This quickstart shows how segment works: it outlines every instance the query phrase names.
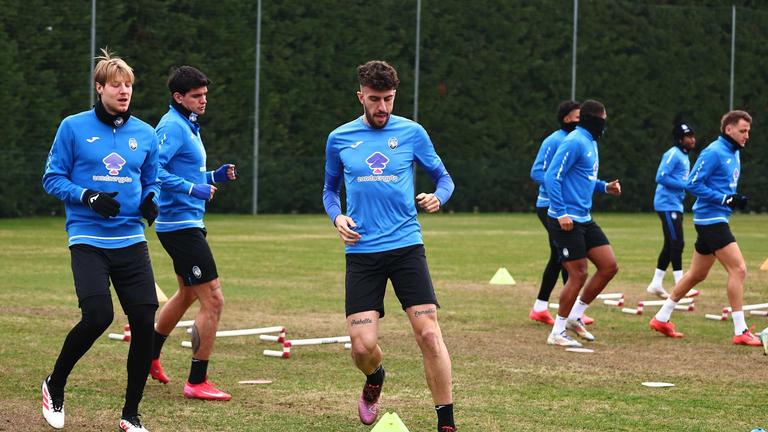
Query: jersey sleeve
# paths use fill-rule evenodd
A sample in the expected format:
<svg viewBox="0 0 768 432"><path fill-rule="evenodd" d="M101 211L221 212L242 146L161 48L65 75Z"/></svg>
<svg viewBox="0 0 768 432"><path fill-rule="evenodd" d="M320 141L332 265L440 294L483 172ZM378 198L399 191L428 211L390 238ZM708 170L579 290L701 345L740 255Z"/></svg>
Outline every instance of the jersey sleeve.
<svg viewBox="0 0 768 432"><path fill-rule="evenodd" d="M564 202L562 189L564 177L574 164L578 156L578 144L577 140L564 140L558 148L545 175L545 185L550 201L549 208L558 218L566 215L566 210Z"/></svg>
<svg viewBox="0 0 768 432"><path fill-rule="evenodd" d="M168 123L158 126L156 133L159 141L158 150L158 176L162 190L177 193L189 194L194 184L168 171L167 166L170 161L177 153L183 144L183 135L177 126Z"/></svg>
<svg viewBox="0 0 768 432"><path fill-rule="evenodd" d="M342 214L340 199L341 180L343 173L343 167L338 148L334 144L333 133L327 138L324 183L322 196L324 208L332 223L335 224L335 220L338 215Z"/></svg>
<svg viewBox="0 0 768 432"><path fill-rule="evenodd" d="M158 178L159 164L159 151L158 138L156 134L151 134L152 141L150 150L141 168L141 181L142 187L141 202L143 202L146 197L150 192L154 193L154 201L157 203L160 191L160 179Z"/></svg>
<svg viewBox="0 0 768 432"><path fill-rule="evenodd" d="M437 154L431 141L424 127L418 126L416 133L416 143L414 149L414 157L418 162L429 174L435 184L435 190L434 195L439 200L441 205L444 205L450 198L454 190L455 186L451 177L440 158Z"/></svg>
<svg viewBox="0 0 768 432"><path fill-rule="evenodd" d="M594 186L593 191L593 193L604 194L608 193L607 192L607 182L603 180L599 179L597 179Z"/></svg>
<svg viewBox="0 0 768 432"><path fill-rule="evenodd" d="M533 181L540 185L544 184L545 176L547 168L547 158L552 150L552 146L548 139L545 139L541 144L537 154L530 171L530 176Z"/></svg>
<svg viewBox="0 0 768 432"><path fill-rule="evenodd" d="M676 165L680 163L679 159L674 157L675 155L674 150L664 154L657 170L655 181L656 183L661 184L666 187L673 190L684 190L687 184L681 179L676 178L672 175L675 171Z"/></svg>
<svg viewBox="0 0 768 432"><path fill-rule="evenodd" d="M56 197L60 200L72 203L81 203L85 188L75 184L71 180L71 172L74 166L74 139L71 127L65 119L60 125L58 129L48 156L42 181L44 190L49 194Z"/></svg>
<svg viewBox="0 0 768 432"><path fill-rule="evenodd" d="M716 168L718 163L718 157L716 152L705 149L700 155L695 164L686 186L688 191L699 199L716 204L723 204L727 195L715 191L706 185L706 181Z"/></svg>

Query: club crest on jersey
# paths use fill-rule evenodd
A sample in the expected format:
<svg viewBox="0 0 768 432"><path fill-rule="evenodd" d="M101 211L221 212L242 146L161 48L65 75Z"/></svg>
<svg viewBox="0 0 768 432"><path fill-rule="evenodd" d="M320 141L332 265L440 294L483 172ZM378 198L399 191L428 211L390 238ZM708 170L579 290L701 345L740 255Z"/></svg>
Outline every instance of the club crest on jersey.
<svg viewBox="0 0 768 432"><path fill-rule="evenodd" d="M133 151L135 151L137 149L138 145L137 141L135 138L131 137L128 142L129 148Z"/></svg>
<svg viewBox="0 0 768 432"><path fill-rule="evenodd" d="M734 182L738 181L740 173L739 169L737 168L735 168L732 174Z"/></svg>
<svg viewBox="0 0 768 432"><path fill-rule="evenodd" d="M379 152L374 152L364 161L367 163L373 174L378 175L382 174L387 165L390 160L386 156Z"/></svg>
<svg viewBox="0 0 768 432"><path fill-rule="evenodd" d="M123 166L127 161L121 156L117 153L113 152L101 160L104 164L110 175L114 176L118 175Z"/></svg>
<svg viewBox="0 0 768 432"><path fill-rule="evenodd" d="M599 166L599 162L597 161L595 161L593 165L593 175L597 178Z"/></svg>
<svg viewBox="0 0 768 432"><path fill-rule="evenodd" d="M390 139L389 137L388 144L389 148L392 150L396 149L398 145L398 141L396 137L391 137Z"/></svg>

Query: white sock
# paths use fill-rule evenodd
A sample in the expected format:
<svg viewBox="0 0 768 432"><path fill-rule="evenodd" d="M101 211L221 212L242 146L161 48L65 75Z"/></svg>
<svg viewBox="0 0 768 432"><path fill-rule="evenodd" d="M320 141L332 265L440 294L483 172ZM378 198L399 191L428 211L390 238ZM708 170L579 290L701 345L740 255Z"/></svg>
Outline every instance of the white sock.
<svg viewBox="0 0 768 432"><path fill-rule="evenodd" d="M555 321L554 326L553 324L552 334L560 334L564 332L565 332L566 326L567 318L557 315Z"/></svg>
<svg viewBox="0 0 768 432"><path fill-rule="evenodd" d="M684 272L681 270L676 270L678 271L673 271L673 275L675 283L676 284L678 283L680 279L682 279Z"/></svg>
<svg viewBox="0 0 768 432"><path fill-rule="evenodd" d="M668 322L674 309L678 302L673 301L671 298L667 298L664 303L660 310L659 310L655 316L655 319L661 322Z"/></svg>
<svg viewBox="0 0 768 432"><path fill-rule="evenodd" d="M655 271L652 281L650 285L656 287L661 287L663 282L663 280L666 272L667 271L656 268Z"/></svg>
<svg viewBox="0 0 768 432"><path fill-rule="evenodd" d="M569 314L568 319L574 321L582 317L590 304L585 303L581 301L581 297L579 296L576 301L571 310Z"/></svg>
<svg viewBox="0 0 768 432"><path fill-rule="evenodd" d="M539 300L537 299L534 304L532 309L536 312L540 312L544 311L548 309L548 302L546 301Z"/></svg>
<svg viewBox="0 0 768 432"><path fill-rule="evenodd" d="M744 314L744 311L734 311L731 313L734 326L734 332L736 336L743 334L748 328L746 324Z"/></svg>

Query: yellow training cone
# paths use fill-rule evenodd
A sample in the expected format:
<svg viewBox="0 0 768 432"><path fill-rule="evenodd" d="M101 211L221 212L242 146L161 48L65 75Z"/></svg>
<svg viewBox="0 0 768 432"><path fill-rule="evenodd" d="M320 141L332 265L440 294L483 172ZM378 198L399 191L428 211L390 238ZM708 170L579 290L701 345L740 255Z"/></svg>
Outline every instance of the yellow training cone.
<svg viewBox="0 0 768 432"><path fill-rule="evenodd" d="M165 302L168 300L167 296L166 296L157 283L155 283L156 293L158 300L159 303Z"/></svg>
<svg viewBox="0 0 768 432"><path fill-rule="evenodd" d="M371 431L372 432L409 432L409 430L400 418L396 413L392 413L386 412L381 418Z"/></svg>
<svg viewBox="0 0 768 432"><path fill-rule="evenodd" d="M505 267L501 267L503 268L499 268L492 278L489 283L497 285L516 285L516 282L512 276Z"/></svg>
<svg viewBox="0 0 768 432"><path fill-rule="evenodd" d="M760 265L760 270L764 271L768 271L768 260L767 258L761 266Z"/></svg>

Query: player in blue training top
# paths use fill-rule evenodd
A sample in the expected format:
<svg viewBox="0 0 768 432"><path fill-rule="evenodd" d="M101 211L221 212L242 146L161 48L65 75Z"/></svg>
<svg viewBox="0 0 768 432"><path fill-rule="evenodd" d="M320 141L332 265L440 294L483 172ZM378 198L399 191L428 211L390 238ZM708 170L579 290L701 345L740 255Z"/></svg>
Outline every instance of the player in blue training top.
<svg viewBox="0 0 768 432"><path fill-rule="evenodd" d="M756 346L762 345L760 339L751 333L745 321L743 306L743 286L746 275L746 264L728 223L734 208L745 209L748 197L737 193L738 181L741 173L740 152L748 142L752 119L746 111L736 110L726 113L721 120L721 135L701 152L689 176L686 189L697 198L693 208L693 222L698 235L692 260L688 271L676 285L673 291L650 323L651 328L669 337L680 338L684 335L676 331L670 319L676 305L691 289L704 280L715 261L719 261L727 271L727 295L732 311L732 319L734 326L733 344Z"/></svg>
<svg viewBox="0 0 768 432"><path fill-rule="evenodd" d="M384 315L384 298L387 280L391 280L396 294L409 319L422 354L426 376L438 417L438 432L455 432L451 380L451 363L437 320L438 303L428 269L416 205L431 213L437 212L452 195L454 184L423 127L408 119L392 115L395 96L399 81L396 70L384 61L371 61L357 68L360 89L357 94L364 111L364 115L333 130L327 140L323 203L326 211L346 246L346 304L347 327L352 343L352 356L356 366L368 377L357 405L360 418L364 424L374 424L379 412L379 401L385 374L382 364L382 351L378 344L378 322ZM414 197L413 167L414 161L423 166L436 184L435 193L420 193ZM342 212L339 195L342 179L345 185L347 213Z"/></svg>
<svg viewBox="0 0 768 432"><path fill-rule="evenodd" d="M548 225L562 264L568 275L568 279L561 293L558 313L547 341L551 345L578 347L582 344L566 335L566 328L573 330L578 336L592 342L595 338L585 327L581 318L589 305L605 287L618 271L615 255L602 229L593 221L590 213L593 193L606 193L616 196L622 194L618 179L608 183L598 179L599 160L597 142L603 134L607 114L603 104L594 100L588 100L581 104L579 125L561 143L545 175L545 184L550 200ZM588 269L587 258L593 263L597 270L587 283ZM583 293L577 298L583 286Z"/></svg>
<svg viewBox="0 0 768 432"><path fill-rule="evenodd" d="M529 319L549 325L554 324L554 320L548 309L550 295L558 279L558 275L562 273L563 284L567 282L567 272L562 269L557 250L552 241L552 237L549 231L547 221L547 213L549 206L549 199L544 182L545 174L558 147L564 138L575 129L579 120L579 102L568 100L560 103L557 112L557 117L561 127L549 135L542 142L530 172L530 178L540 185L536 205L536 214L547 232L550 254L549 259L544 270L537 298L529 314Z"/></svg>
<svg viewBox="0 0 768 432"><path fill-rule="evenodd" d="M212 199L217 190L213 184L236 180L235 164L225 164L214 171L206 171L206 153L200 134L200 127L196 120L206 112L209 80L205 74L192 66L182 66L172 72L167 82L172 99L170 108L157 125L156 132L160 140L159 176L161 181L160 213L156 223L156 232L162 245L172 259L179 288L160 311L157 323L150 376L163 383L170 382L159 359L164 342L184 314L196 300L200 305L192 330L192 358L189 376L183 388L183 393L186 398L226 401L231 399L231 395L216 388L207 378L207 370L224 301L215 262L206 238L207 233L203 220L206 202Z"/></svg>
<svg viewBox="0 0 768 432"><path fill-rule="evenodd" d="M663 288L662 283L667 267L672 264L674 280L676 284L683 276L682 265L682 256L684 245L683 217L684 209L685 188L690 170L689 151L695 147L696 143L694 131L688 124L679 121L674 125L672 134L674 145L663 154L655 177L657 185L654 198L654 208L661 221L664 238L663 246L658 258L654 276L647 288L647 292L663 298L669 297L667 291ZM689 295L697 295L699 290L693 290Z"/></svg>
<svg viewBox="0 0 768 432"><path fill-rule="evenodd" d="M121 59L104 50L94 70L94 85L99 97L94 109L65 118L59 127L47 160L43 182L46 192L64 201L75 288L82 317L67 335L51 375L42 383L43 415L50 426L57 429L64 428L64 389L70 374L76 364L113 320L113 305L109 288L110 279L131 328L132 335L127 360L127 388L119 426L122 431L146 432L139 419L138 406L142 398L151 360L153 324L158 303L142 217L151 225L157 216L156 196L160 191L157 177L158 142L152 127L132 115L129 110L134 80L133 70Z"/></svg>

